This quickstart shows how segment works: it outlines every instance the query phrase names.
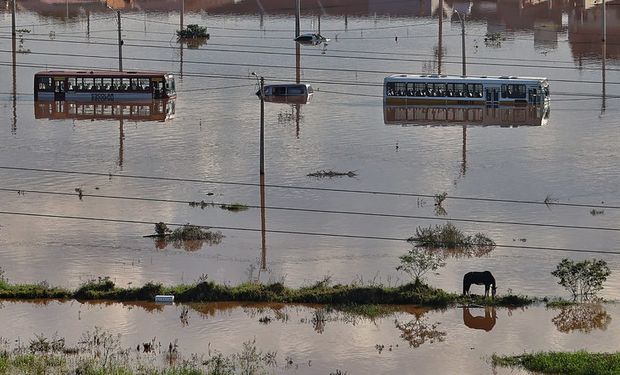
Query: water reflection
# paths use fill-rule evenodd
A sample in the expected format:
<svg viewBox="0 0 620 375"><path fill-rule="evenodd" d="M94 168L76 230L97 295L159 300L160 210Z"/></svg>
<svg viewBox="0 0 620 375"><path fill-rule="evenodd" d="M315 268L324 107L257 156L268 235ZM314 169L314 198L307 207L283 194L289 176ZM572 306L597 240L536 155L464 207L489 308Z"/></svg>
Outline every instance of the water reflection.
<svg viewBox="0 0 620 375"><path fill-rule="evenodd" d="M77 120L125 120L139 122L147 122L149 121L164 122L173 118L175 114L175 99L135 103L123 102L82 102L60 101L35 101L34 105L35 119L63 120L70 119Z"/></svg>
<svg viewBox="0 0 620 375"><path fill-rule="evenodd" d="M500 107L496 108L483 106L447 106L397 105L384 105L384 124L389 125L414 126L489 126L509 127L530 126L542 126L547 123L549 116L549 106Z"/></svg>
<svg viewBox="0 0 620 375"><path fill-rule="evenodd" d="M437 342L444 342L447 333L438 329L440 322L431 323L429 319L424 316L427 311L421 310L413 311L414 318L406 322L402 322L397 319L394 322L395 326L400 332L400 337L409 344L410 347L417 348L427 342L431 344Z"/></svg>
<svg viewBox="0 0 620 375"><path fill-rule="evenodd" d="M566 334L575 331L583 333L590 333L594 330L606 330L612 319L605 309L602 304L578 304L569 306L562 307L560 313L551 320L559 331Z"/></svg>
<svg viewBox="0 0 620 375"><path fill-rule="evenodd" d="M496 323L497 317L496 307L486 306L488 307L484 307L484 316L475 316L471 314L469 307L463 307L463 322L468 328L475 329L483 330L488 332L492 330Z"/></svg>

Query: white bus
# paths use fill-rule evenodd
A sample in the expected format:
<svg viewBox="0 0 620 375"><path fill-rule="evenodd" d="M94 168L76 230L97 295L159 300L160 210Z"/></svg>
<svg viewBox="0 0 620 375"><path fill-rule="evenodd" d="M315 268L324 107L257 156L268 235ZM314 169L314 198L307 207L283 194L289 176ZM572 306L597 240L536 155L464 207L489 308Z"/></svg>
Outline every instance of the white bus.
<svg viewBox="0 0 620 375"><path fill-rule="evenodd" d="M496 77L453 76L432 74L428 75L419 75L397 74L384 78L384 103L390 105L421 105L425 104L436 105L490 105L494 106L505 105L547 105L549 101L549 85L546 78L504 76Z"/></svg>

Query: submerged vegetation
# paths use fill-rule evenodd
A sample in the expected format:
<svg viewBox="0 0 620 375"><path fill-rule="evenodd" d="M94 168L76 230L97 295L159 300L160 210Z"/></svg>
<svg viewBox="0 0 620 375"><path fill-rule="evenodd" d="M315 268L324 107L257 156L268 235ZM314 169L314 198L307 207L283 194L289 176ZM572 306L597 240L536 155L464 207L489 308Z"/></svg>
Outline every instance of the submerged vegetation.
<svg viewBox="0 0 620 375"><path fill-rule="evenodd" d="M450 255L457 256L461 255L468 256L481 256L486 254L495 248L495 242L483 233L477 233L474 235L467 235L451 223L447 222L446 224L426 227L417 227L415 235L406 240L418 247L433 250L442 250L445 255Z"/></svg>
<svg viewBox="0 0 620 375"><path fill-rule="evenodd" d="M204 200L199 202L195 201L189 202L189 207L198 207L204 209L208 207L212 207L219 206L223 210L234 212L246 211L250 208L246 205L241 203L221 204L216 203L212 202L205 202Z"/></svg>
<svg viewBox="0 0 620 375"><path fill-rule="evenodd" d="M505 356L493 355L491 359L494 366L509 367L521 367L527 370L539 373L548 374L597 375L617 374L620 373L620 352L612 353L592 353L584 351L578 351L576 352L541 352L530 354L526 354L511 356Z"/></svg>
<svg viewBox="0 0 620 375"><path fill-rule="evenodd" d="M176 342L163 345L154 338L135 348L122 348L120 337L97 328L86 332L75 346L67 346L64 338L37 336L27 344L18 339L15 347L7 340L0 339L0 374L86 374L90 375L105 374L131 375L136 374L165 375L202 375L243 374L266 374L296 368L302 365L295 363L288 357L279 364L277 352L264 352L258 349L254 340L244 342L239 352L228 355L210 349L207 355L192 354L182 355Z"/></svg>
<svg viewBox="0 0 620 375"><path fill-rule="evenodd" d="M321 171L318 171L307 174L308 177L325 178L341 177L345 176L350 177L356 177L357 175L358 174L354 171L340 172L329 170L330 171L323 170L319 170Z"/></svg>
<svg viewBox="0 0 620 375"><path fill-rule="evenodd" d="M171 244L176 248L182 248L188 251L194 251L199 249L206 243L210 245L215 245L220 244L224 236L220 231L211 231L202 227L189 224L177 228L173 230L169 229L165 223L161 222L155 224L155 235L150 237L155 237L156 247L162 249Z"/></svg>

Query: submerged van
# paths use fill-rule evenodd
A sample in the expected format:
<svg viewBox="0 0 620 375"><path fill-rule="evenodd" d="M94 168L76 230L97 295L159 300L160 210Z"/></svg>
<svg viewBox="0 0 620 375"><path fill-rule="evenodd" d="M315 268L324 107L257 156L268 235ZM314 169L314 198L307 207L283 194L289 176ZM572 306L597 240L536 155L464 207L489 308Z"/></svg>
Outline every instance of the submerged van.
<svg viewBox="0 0 620 375"><path fill-rule="evenodd" d="M310 99L314 91L311 85L307 84L273 84L273 85L264 85L262 96L264 100L269 102L290 103L296 104L294 103L304 104L310 101ZM257 90L256 95L261 96L261 90Z"/></svg>

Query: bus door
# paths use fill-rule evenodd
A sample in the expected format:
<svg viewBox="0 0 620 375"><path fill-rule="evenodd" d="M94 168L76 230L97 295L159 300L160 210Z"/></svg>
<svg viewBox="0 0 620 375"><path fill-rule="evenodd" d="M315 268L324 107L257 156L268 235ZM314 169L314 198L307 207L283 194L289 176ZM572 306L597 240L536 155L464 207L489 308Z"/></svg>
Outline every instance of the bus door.
<svg viewBox="0 0 620 375"><path fill-rule="evenodd" d="M541 97L539 91L534 87L528 89L528 103L531 104L540 104L541 102Z"/></svg>
<svg viewBox="0 0 620 375"><path fill-rule="evenodd" d="M54 100L57 101L64 101L65 99L65 81L64 77L54 77L53 79L54 95Z"/></svg>
<svg viewBox="0 0 620 375"><path fill-rule="evenodd" d="M492 106L497 106L499 103L499 94L500 88L498 87L492 87L487 86L485 89L486 104Z"/></svg>
<svg viewBox="0 0 620 375"><path fill-rule="evenodd" d="M161 78L153 78L152 81L153 98L158 99L163 98L164 96L164 86L163 79Z"/></svg>

